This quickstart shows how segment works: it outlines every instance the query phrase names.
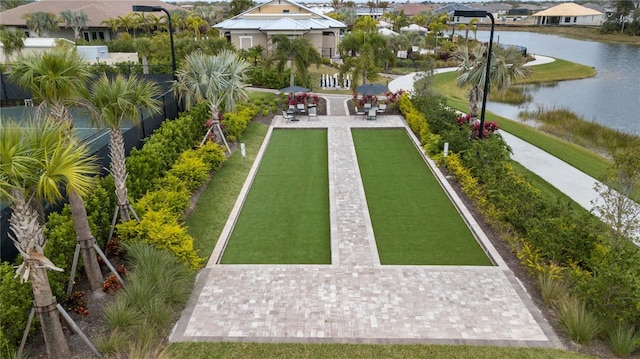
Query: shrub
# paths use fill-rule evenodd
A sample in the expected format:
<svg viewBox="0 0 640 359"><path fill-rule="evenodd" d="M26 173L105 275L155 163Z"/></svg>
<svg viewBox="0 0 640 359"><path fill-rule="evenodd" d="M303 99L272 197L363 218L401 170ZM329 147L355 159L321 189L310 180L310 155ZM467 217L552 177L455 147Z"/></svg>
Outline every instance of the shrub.
<svg viewBox="0 0 640 359"><path fill-rule="evenodd" d="M63 272L53 271L48 271L49 282L54 295L61 301L66 295L66 290L68 285L75 249L77 243L75 229L72 218L69 205L66 205L60 213L53 213L48 216L45 234L48 240L44 252L45 256L51 260L55 265L63 269ZM76 273L81 273L83 268L80 260Z"/></svg>
<svg viewBox="0 0 640 359"><path fill-rule="evenodd" d="M9 357L9 353L17 349L21 339L28 320L29 313L33 305L33 298L30 283L21 283L16 277L14 279L15 271L12 265L7 262L1 262L0 268L0 357ZM36 326L32 325L30 329L30 334L33 334Z"/></svg>
<svg viewBox="0 0 640 359"><path fill-rule="evenodd" d="M192 193L203 184L207 181L211 169L198 155L195 151L190 149L183 152L167 174L168 177L173 176L179 179L185 186L188 192Z"/></svg>
<svg viewBox="0 0 640 359"><path fill-rule="evenodd" d="M606 339L615 354L620 357L626 357L636 350L637 344L639 337L634 327L632 326L626 326L619 322L609 326L606 331Z"/></svg>
<svg viewBox="0 0 640 359"><path fill-rule="evenodd" d="M126 163L129 175L127 184L130 196L137 200L149 190L153 189L153 179L162 177L165 173L175 162L183 151L193 147L198 144L204 136L206 130L203 126L204 121L200 118L207 113L201 108L207 105L202 103L195 106L194 114L184 115L173 121L166 121L149 138L141 150L133 149Z"/></svg>
<svg viewBox="0 0 640 359"><path fill-rule="evenodd" d="M148 243L159 249L165 249L172 253L181 261L186 264L193 270L197 269L202 263L202 259L198 257L193 247L193 238L186 233L186 230L168 210L162 210L158 211L150 210L141 217L140 223L133 221L120 224L117 227L119 235L124 242L139 242Z"/></svg>
<svg viewBox="0 0 640 359"><path fill-rule="evenodd" d="M246 128L249 123L258 113L258 109L252 106L244 106L235 112L225 113L221 124L224 125L226 132L237 139L241 138Z"/></svg>
<svg viewBox="0 0 640 359"><path fill-rule="evenodd" d="M583 302L573 297L566 297L558 304L559 316L559 323L561 326L569 336L572 341L580 344L589 342L600 332L601 325L596 316L587 310Z"/></svg>
<svg viewBox="0 0 640 359"><path fill-rule="evenodd" d="M149 192L140 199L134 206L138 215L143 216L147 211L151 210L155 211L166 210L172 213L177 218L182 217L186 208L188 208L190 201L190 194L182 183L176 177L172 176L164 182L162 182L168 186L162 186L157 190Z"/></svg>

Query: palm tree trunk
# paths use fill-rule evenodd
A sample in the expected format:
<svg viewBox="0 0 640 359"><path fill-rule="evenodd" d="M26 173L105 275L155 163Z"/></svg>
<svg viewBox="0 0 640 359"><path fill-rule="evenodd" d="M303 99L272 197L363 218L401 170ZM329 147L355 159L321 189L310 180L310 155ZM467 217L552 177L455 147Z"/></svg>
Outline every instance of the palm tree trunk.
<svg viewBox="0 0 640 359"><path fill-rule="evenodd" d="M91 232L84 203L81 197L74 193L69 193L69 199L77 240L80 246L80 251L84 266L85 273L91 289L95 291L101 290L103 281L102 273L97 259L96 252L93 246L95 239Z"/></svg>
<svg viewBox="0 0 640 359"><path fill-rule="evenodd" d="M111 170L114 180L115 188L118 204L120 217L122 221L126 222L130 220L130 204L127 196L126 179L125 149L124 142L120 128L116 127L112 127L110 130L110 142Z"/></svg>
<svg viewBox="0 0 640 359"><path fill-rule="evenodd" d="M38 267L38 268L33 267L30 273L30 279L34 296L34 305L39 318L45 343L47 350L48 358L63 359L71 358L71 353L61 325L59 313L56 307L57 303L56 298L53 296L49 282L46 268Z"/></svg>
<svg viewBox="0 0 640 359"><path fill-rule="evenodd" d="M294 69L293 60L290 60L290 86L293 87L294 85Z"/></svg>
<svg viewBox="0 0 640 359"><path fill-rule="evenodd" d="M60 271L43 254L43 248L46 243L44 235L44 226L39 219L37 211L19 191L13 190L12 195L14 199L12 208L13 212L9 218L10 228L13 233L13 241L25 260L17 270L17 275L23 280L29 279L34 296L34 305L40 321L47 352L49 358L71 358L70 352L62 327L56 306L57 302L51 290L47 274L47 268L54 268Z"/></svg>
<svg viewBox="0 0 640 359"><path fill-rule="evenodd" d="M142 56L142 60L143 74L149 74L149 66L147 56L143 54Z"/></svg>

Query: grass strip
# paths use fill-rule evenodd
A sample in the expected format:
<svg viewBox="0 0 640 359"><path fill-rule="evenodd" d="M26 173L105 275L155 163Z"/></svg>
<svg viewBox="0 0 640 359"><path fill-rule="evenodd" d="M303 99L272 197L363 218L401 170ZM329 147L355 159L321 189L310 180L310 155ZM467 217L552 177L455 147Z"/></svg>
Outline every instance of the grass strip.
<svg viewBox="0 0 640 359"><path fill-rule="evenodd" d="M223 255L222 264L330 264L331 258L330 243L328 157L327 133L326 129L291 130L282 129L273 131L266 151Z"/></svg>
<svg viewBox="0 0 640 359"><path fill-rule="evenodd" d="M195 208L186 220L188 228L188 234L194 238L194 247L202 258L209 258L229 216L246 178L269 128L268 124L250 123L246 130L244 135L240 142L245 143L246 149L246 156L244 160L239 151L234 152L227 160L224 165L214 176L201 196Z"/></svg>
<svg viewBox="0 0 640 359"><path fill-rule="evenodd" d="M489 359L500 358L523 359L565 359L594 358L583 354L556 349L529 348L519 347L500 347L455 345L403 345L395 344L391 345L371 344L311 344L233 343L225 342L219 343L197 342L189 343L172 343L163 354L162 358L188 358L192 359L217 358L241 358L245 359L258 358L297 358L301 359L312 358L348 358L353 359L364 358L368 359L385 358L403 358L407 359L418 358L463 359Z"/></svg>
<svg viewBox="0 0 640 359"><path fill-rule="evenodd" d="M382 264L423 265L491 265L490 261L414 146L404 129L353 129L352 133L363 183L380 258Z"/></svg>

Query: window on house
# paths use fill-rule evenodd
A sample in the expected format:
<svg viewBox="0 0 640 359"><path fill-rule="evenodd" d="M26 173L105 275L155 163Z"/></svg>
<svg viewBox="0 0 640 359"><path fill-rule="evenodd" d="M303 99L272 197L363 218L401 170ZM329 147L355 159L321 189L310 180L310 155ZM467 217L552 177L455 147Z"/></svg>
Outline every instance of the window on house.
<svg viewBox="0 0 640 359"><path fill-rule="evenodd" d="M570 23L571 21L571 17L565 17L564 19L564 23Z"/></svg>

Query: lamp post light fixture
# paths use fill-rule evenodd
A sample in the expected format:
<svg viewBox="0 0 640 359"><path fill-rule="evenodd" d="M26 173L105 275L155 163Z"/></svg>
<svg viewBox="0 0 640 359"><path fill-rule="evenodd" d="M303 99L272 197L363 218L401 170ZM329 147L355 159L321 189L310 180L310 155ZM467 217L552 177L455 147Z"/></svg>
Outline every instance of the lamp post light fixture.
<svg viewBox="0 0 640 359"><path fill-rule="evenodd" d="M492 54L492 48L494 31L495 21L494 16L489 12L482 10L455 10L453 15L456 22L459 22L459 17L468 18L480 18L489 17L491 21L491 27L489 45L487 55L487 63L486 68L484 88L480 121L479 133L478 135L480 139L483 138L485 115L485 108L489 89L491 60Z"/></svg>
<svg viewBox="0 0 640 359"><path fill-rule="evenodd" d="M160 6L137 5L133 5L132 8L133 11L146 12L163 12L167 15L168 21L168 25L170 37L170 42L172 61L172 73L174 81L178 80L177 79L176 74L177 67L176 66L176 61L174 43L172 21L171 16L169 12L164 8Z"/></svg>

